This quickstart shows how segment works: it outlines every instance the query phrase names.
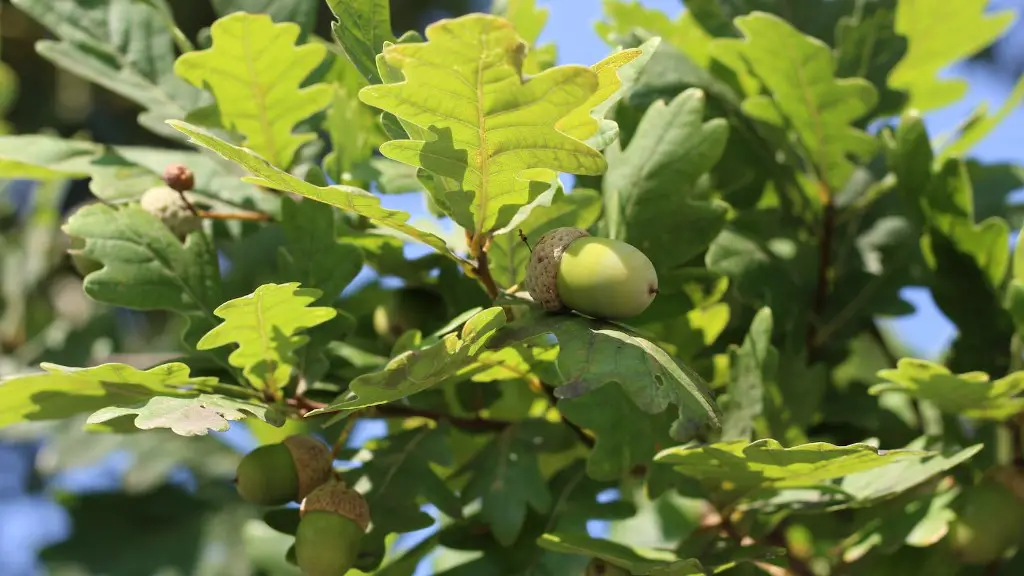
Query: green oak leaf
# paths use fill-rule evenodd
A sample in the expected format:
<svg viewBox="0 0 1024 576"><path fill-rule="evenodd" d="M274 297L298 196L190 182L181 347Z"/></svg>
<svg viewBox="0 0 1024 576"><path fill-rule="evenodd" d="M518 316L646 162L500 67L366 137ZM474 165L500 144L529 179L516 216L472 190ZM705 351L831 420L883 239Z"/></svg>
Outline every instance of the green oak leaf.
<svg viewBox="0 0 1024 576"><path fill-rule="evenodd" d="M456 258L443 239L435 235L418 229L408 223L409 213L383 208L378 198L366 191L354 187L341 185L331 186L316 186L275 167L249 149L232 145L197 127L183 122L171 121L171 125L189 136L192 142L209 149L249 171L254 176L246 177L245 181L272 189L295 193L365 217L375 223L392 229L430 246L443 254Z"/></svg>
<svg viewBox="0 0 1024 576"><path fill-rule="evenodd" d="M221 283L216 252L209 239L201 232L191 233L183 245L159 220L135 204L113 207L97 203L80 208L68 220L63 229L68 235L85 239L85 247L79 252L103 264L103 268L88 275L84 281L84 291L92 298L108 304L141 310L171 310L188 316L196 322L195 326L204 330L211 328L217 322L212 312L221 300Z"/></svg>
<svg viewBox="0 0 1024 576"><path fill-rule="evenodd" d="M324 108L330 103L332 90L327 84L315 84L301 89L301 83L326 57L326 48L320 43L295 44L300 32L300 26L289 22L275 24L269 15L236 12L220 18L211 25L213 44L209 49L186 53L179 57L174 66L175 73L197 87L208 87L215 97L223 126L245 136L244 145L262 156L275 166L286 169L290 166L299 147L317 137L313 132L294 133L297 124Z"/></svg>
<svg viewBox="0 0 1024 576"><path fill-rule="evenodd" d="M655 415L644 412L628 396L620 384L612 382L579 397L559 400L557 406L562 415L573 423L596 432L596 442L588 457L586 467L587 475L596 480L610 481L622 478L637 466L647 464L660 450L674 443L669 433L674 415L670 409Z"/></svg>
<svg viewBox="0 0 1024 576"><path fill-rule="evenodd" d="M506 19L486 14L474 14L436 22L426 28L427 42L390 45L383 50L383 60L406 76L403 82L369 86L360 91L361 100L425 131L424 139L394 140L381 145L381 154L458 183L458 188L444 194L443 201L456 224L481 235L504 225L522 205L529 203L554 179L556 170L584 175L599 175L607 168L604 158L597 150L556 130L556 122L583 104L599 89L598 73L584 66L556 66L524 80L521 67L526 45ZM544 184L539 191L531 182Z"/></svg>
<svg viewBox="0 0 1024 576"><path fill-rule="evenodd" d="M0 178L15 179L49 180L82 178L90 174L92 161L101 153L100 145L88 141L70 140L52 136L32 134L0 136Z"/></svg>
<svg viewBox="0 0 1024 576"><path fill-rule="evenodd" d="M906 53L906 39L895 31L894 1L860 3L855 10L839 18L836 24L835 45L836 75L842 78L857 77L867 79L880 90L879 103L874 116L897 115L906 103L906 95L886 85L886 79L894 67Z"/></svg>
<svg viewBox="0 0 1024 576"><path fill-rule="evenodd" d="M552 503L552 498L540 469L537 451L528 434L518 434L518 427L510 427L497 435L463 466L461 472L471 475L462 492L462 502L467 505L479 498L481 502L480 518L489 525L496 540L504 546L511 546L517 539L526 519L528 507L540 513L547 512Z"/></svg>
<svg viewBox="0 0 1024 576"><path fill-rule="evenodd" d="M163 396L156 396L130 406L110 406L98 410L88 417L86 424L101 424L122 417L133 416L133 425L142 430L166 428L181 436L205 436L211 430L221 432L228 431L231 421L238 421L253 416L278 427L285 423L285 417L269 406L253 401L237 399L218 394L202 394L193 398L182 398Z"/></svg>
<svg viewBox="0 0 1024 576"><path fill-rule="evenodd" d="M212 5L219 16L224 16L237 12L247 12L251 14L268 14L274 22L291 22L299 25L301 30L299 40L304 42L306 35L315 27L317 16L318 2L304 1L280 2L276 0L212 0Z"/></svg>
<svg viewBox="0 0 1024 576"><path fill-rule="evenodd" d="M638 576L695 576L708 574L698 559L680 559L671 552L664 550L629 546L615 541L599 538L594 538L585 533L566 533L546 533L537 540L537 544L545 549L564 554L572 554L601 559L610 564L629 571L630 574Z"/></svg>
<svg viewBox="0 0 1024 576"><path fill-rule="evenodd" d="M915 488L928 480L946 472L970 459L983 450L984 444L979 443L960 450L951 450L947 453L899 460L882 467L847 475L839 481L839 485L842 490L853 496L857 505L873 504L879 501ZM906 446L907 449L918 450L925 448L925 439L921 438Z"/></svg>
<svg viewBox="0 0 1024 576"><path fill-rule="evenodd" d="M696 181L714 167L724 151L728 134L728 125L724 119L718 118L704 122L705 96L700 89L688 89L668 103L656 102L647 109L626 149L622 152L616 144L608 150L609 168L603 182L609 236L632 244L648 255L660 274L683 264L706 249L725 225L727 208L723 203L711 202L699 197Z"/></svg>
<svg viewBox="0 0 1024 576"><path fill-rule="evenodd" d="M130 0L112 0L101 2L86 0L13 0L14 5L51 31L57 39L43 39L36 43L36 51L44 58L70 73L88 80L143 107L138 121L143 127L165 137L180 138L173 130L168 130L163 120L184 118L189 110L209 103L209 96L173 75L175 44L162 9L153 3Z"/></svg>
<svg viewBox="0 0 1024 576"><path fill-rule="evenodd" d="M335 212L327 205L318 202L300 201L284 198L282 202L282 226L285 242L279 253L279 267L282 278L322 292L319 302L326 305L334 301L358 274L363 264L362 252L358 247L337 241Z"/></svg>
<svg viewBox="0 0 1024 576"><path fill-rule="evenodd" d="M473 361L477 354L481 353L485 344L505 322L504 313L500 307L492 307L478 313L468 320L459 332L448 333L435 342L421 348L408 350L392 358L382 370L361 375L350 382L349 391L324 408L312 411L309 415L349 410L386 403L412 395L432 387L457 373Z"/></svg>
<svg viewBox="0 0 1024 576"><path fill-rule="evenodd" d="M759 491L803 488L814 489L844 476L880 467L899 460L930 455L929 453L915 450L897 450L883 451L866 443L838 446L822 442L809 443L786 448L774 439L762 439L749 444L742 440L692 447L683 446L666 449L655 457L656 462L672 466L678 473L697 479L711 491L729 499L743 498L757 500Z"/></svg>
<svg viewBox="0 0 1024 576"><path fill-rule="evenodd" d="M672 426L672 437L682 441L720 429L720 412L701 377L653 343L616 325L571 314L538 314L520 319L502 329L487 345L492 350L552 333L560 344L557 365L564 380L555 390L556 396L564 399L580 397L612 382L617 382L638 408L649 414L660 414L671 404L677 405L678 417Z"/></svg>
<svg viewBox="0 0 1024 576"><path fill-rule="evenodd" d="M322 296L322 291L311 288L299 288L299 282L283 284L266 284L259 287L251 294L228 301L218 307L213 313L224 321L204 335L195 346L200 351L237 343L238 348L231 353L228 359L232 366L242 369L244 374L255 388L272 391L280 390L287 384L293 368L299 362L294 351L309 342L309 336L298 332L327 322L337 315L337 310L329 307L308 307Z"/></svg>
<svg viewBox="0 0 1024 576"><path fill-rule="evenodd" d="M448 444L449 429L443 428L422 427L398 432L381 439L368 442L362 452L354 458L362 465L342 474L349 486L359 487L360 483L368 481L370 485L364 496L369 506L373 528L364 538L362 551L375 557L373 568L380 564L385 552L385 538L388 534L411 532L431 526L435 521L421 509L420 498L426 499L451 518L461 518L462 508L459 500L435 470L436 465L451 465L451 450Z"/></svg>
<svg viewBox="0 0 1024 576"><path fill-rule="evenodd" d="M374 176L364 179L376 181L380 191L387 193L389 186L388 179L382 176L387 170L378 166L376 161L387 161L382 158L373 158L374 152L386 139L378 119L379 114L362 104L358 97L359 90L366 85L366 81L350 61L345 57L335 55L326 79L333 82L332 100L325 119L325 126L330 138L331 150L323 160L324 171L335 182L344 183L354 177L358 180L364 180L356 172L360 171L369 172Z"/></svg>
<svg viewBox="0 0 1024 576"><path fill-rule="evenodd" d="M617 122L604 118L629 91L660 44L660 39L653 38L637 48L620 50L599 62L591 67L598 76L598 89L581 105L558 121L554 127L564 134L585 142L596 149L602 150L618 138L618 127Z"/></svg>
<svg viewBox="0 0 1024 576"><path fill-rule="evenodd" d="M536 74L554 65L557 58L557 46L552 43L538 46L537 41L547 22L550 10L546 7L538 7L535 0L498 0L494 5L493 13L503 16L513 24L517 32L529 46L529 50L524 61L523 70L525 74ZM499 4L504 4L503 9L499 9Z"/></svg>
<svg viewBox="0 0 1024 576"><path fill-rule="evenodd" d="M924 360L901 358L895 369L888 369L878 372L878 376L887 382L871 386L869 392L876 395L888 392L900 392L915 398L931 402L942 411L980 419L1001 421L1006 420L1024 410L1024 398L1017 397L1024 389L1024 372L1014 372L993 382L985 372L972 372L955 374L942 365Z"/></svg>
<svg viewBox="0 0 1024 576"><path fill-rule="evenodd" d="M942 0L915 0L897 2L895 32L907 38L907 52L889 74L888 83L890 87L907 92L909 96L906 106L923 112L944 107L963 98L967 91L967 83L960 79L940 79L937 75L953 63L974 55L994 42L1008 29L1015 19L1014 11L1008 10L996 13L986 13L987 0L962 0L953 4Z"/></svg>
<svg viewBox="0 0 1024 576"><path fill-rule="evenodd" d="M71 368L43 362L40 367L45 373L16 377L0 381L0 427L26 421L63 419L74 415L112 406L131 404L158 396L193 397L218 383L215 377L190 377L190 367L181 363L169 363L143 371L125 364L110 363L88 368Z"/></svg>
<svg viewBox="0 0 1024 576"><path fill-rule="evenodd" d="M794 131L814 168L818 179L832 190L841 190L853 172L854 165L849 156L865 159L875 150L875 141L870 135L850 124L871 112L877 102L877 91L870 82L859 78L836 79L832 52L826 44L803 34L782 18L764 13L756 12L736 19L735 24L744 34L742 52L752 70L772 95L753 95L743 102L743 109L748 115L781 128L788 127Z"/></svg>
<svg viewBox="0 0 1024 576"><path fill-rule="evenodd" d="M601 197L595 190L576 187L571 194L565 194L560 185L552 188L551 195L546 194L542 197L549 203L534 205L521 221L515 223L515 229L498 234L492 237L488 253L491 275L500 286L507 287L522 283L525 279L526 267L530 257L530 250L518 235L519 229L530 240L535 241L548 231L555 228L567 226L587 229L596 223L601 213Z"/></svg>
<svg viewBox="0 0 1024 576"><path fill-rule="evenodd" d="M635 1L628 2L621 0L604 0L603 5L604 20L596 23L595 27L598 34L610 46L622 45L622 39L638 29L644 30L658 37L682 52L699 66L707 68L711 58L709 46L713 38L699 24L690 10L683 10L675 20L671 20L663 11L646 7Z"/></svg>
<svg viewBox="0 0 1024 576"><path fill-rule="evenodd" d="M332 23L332 29L336 38L349 59L363 77L371 84L381 84L382 80L377 68L376 57L382 52L385 42L397 43L393 34L390 17L390 0L328 0L327 4L337 20Z"/></svg>
<svg viewBox="0 0 1024 576"><path fill-rule="evenodd" d="M763 307L756 313L746 336L741 346L729 348L729 363L730 375L727 387L728 401L725 405L721 441L743 440L749 441L753 438L757 421L764 414L766 401L766 381L773 379L778 368L779 356L778 352L771 344L773 317L771 308Z"/></svg>
<svg viewBox="0 0 1024 576"><path fill-rule="evenodd" d="M1021 104L1024 100L1024 77L1020 77L1012 91L999 109L991 115L987 114L987 103L983 103L969 118L969 120L950 141L944 143L942 148L938 155L939 160L955 156L963 156L984 139L998 126L1002 123L1011 112L1020 108Z"/></svg>

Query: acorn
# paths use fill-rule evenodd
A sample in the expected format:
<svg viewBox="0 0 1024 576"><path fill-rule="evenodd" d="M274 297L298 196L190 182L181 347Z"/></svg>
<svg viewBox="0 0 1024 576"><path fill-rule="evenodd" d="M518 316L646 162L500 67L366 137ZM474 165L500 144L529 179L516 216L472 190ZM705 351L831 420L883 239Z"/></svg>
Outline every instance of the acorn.
<svg viewBox="0 0 1024 576"><path fill-rule="evenodd" d="M376 307L373 314L373 325L375 334L392 342L409 330L418 329L425 335L429 334L442 327L447 319L447 308L444 299L435 291L421 287L405 287L394 291L386 302Z"/></svg>
<svg viewBox="0 0 1024 576"><path fill-rule="evenodd" d="M978 484L964 493L962 502L959 507L957 519L952 524L949 534L951 547L960 561L966 564L986 565L998 560L1012 547L1024 539L1024 477L1011 467L1000 466L990 470Z"/></svg>
<svg viewBox="0 0 1024 576"><path fill-rule="evenodd" d="M369 505L358 491L348 488L343 481L332 480L313 491L304 499L300 507L300 520L295 535L295 553L297 564L306 576L340 576L347 573L354 565L358 557L362 541L370 522Z"/></svg>
<svg viewBox="0 0 1024 576"><path fill-rule="evenodd" d="M653 264L640 250L625 242L593 236L580 228L560 227L545 233L533 247L526 278L526 287L532 298L550 312L573 310L595 318L618 320L634 317L646 310L658 293L658 279Z"/></svg>
<svg viewBox="0 0 1024 576"><path fill-rule="evenodd" d="M630 576L632 572L599 558L592 558L585 569L584 576Z"/></svg>
<svg viewBox="0 0 1024 576"><path fill-rule="evenodd" d="M183 239L192 232L200 229L202 225L202 220L188 201L183 197L181 193L168 186L164 185L151 188L144 192L139 201L140 206L147 212L161 220L176 237Z"/></svg>
<svg viewBox="0 0 1024 576"><path fill-rule="evenodd" d="M310 436L294 435L277 444L270 444L256 448L244 457L238 465L236 473L236 488L240 496L247 501L264 505L280 505L293 501L300 501L315 489L329 480L333 472L331 452L325 444Z"/></svg>

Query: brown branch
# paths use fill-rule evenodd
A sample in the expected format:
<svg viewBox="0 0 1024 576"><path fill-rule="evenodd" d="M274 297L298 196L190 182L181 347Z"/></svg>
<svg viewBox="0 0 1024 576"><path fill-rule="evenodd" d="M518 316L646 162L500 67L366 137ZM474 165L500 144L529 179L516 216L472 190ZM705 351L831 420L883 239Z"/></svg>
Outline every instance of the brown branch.
<svg viewBox="0 0 1024 576"><path fill-rule="evenodd" d="M267 221L272 220L270 216L264 213L249 211L227 212L200 211L199 216L204 219L215 220L261 221Z"/></svg>
<svg viewBox="0 0 1024 576"><path fill-rule="evenodd" d="M829 273L833 239L836 220L836 210L833 200L831 191L825 182L819 180L818 187L818 196L822 205L823 213L819 244L819 258L817 279L814 300L812 306L812 314L809 324L805 344L808 351L808 358L813 359L815 350L818 344L817 329L818 323L825 310L829 291Z"/></svg>

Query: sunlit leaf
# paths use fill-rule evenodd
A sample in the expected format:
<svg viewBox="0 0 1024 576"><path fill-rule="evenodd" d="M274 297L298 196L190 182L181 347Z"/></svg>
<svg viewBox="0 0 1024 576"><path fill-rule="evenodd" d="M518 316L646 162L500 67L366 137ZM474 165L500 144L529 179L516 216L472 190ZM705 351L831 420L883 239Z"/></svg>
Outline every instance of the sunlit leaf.
<svg viewBox="0 0 1024 576"><path fill-rule="evenodd" d="M294 129L298 123L326 107L331 99L331 88L324 83L301 88L302 81L319 65L326 55L326 48L318 42L295 46L301 28L293 23L274 23L269 15L237 12L218 19L211 27L213 43L209 49L187 53L179 57L174 67L175 73L197 87L209 87L217 101L221 122L228 128L245 136L244 145L262 156L275 166L286 168L290 166L299 147L317 137L311 132L295 133Z"/></svg>
<svg viewBox="0 0 1024 576"><path fill-rule="evenodd" d="M202 436L211 431L225 432L229 429L231 421L237 421L252 416L276 425L283 425L284 417L272 408L259 402L241 400L217 394L203 394L193 398L182 398L163 396L156 396L142 402L131 405L106 407L96 411L87 420L87 424L101 424L121 417L132 416L133 425L142 430L166 428L181 436Z"/></svg>
<svg viewBox="0 0 1024 576"><path fill-rule="evenodd" d="M884 370L877 375L887 382L873 385L870 393L901 392L918 399L929 401L945 412L981 419L1005 420L1024 410L1024 398L1017 397L1024 389L1024 372L1015 372L993 382L987 373L977 372L954 374L944 366L923 360L904 358L899 361L897 368Z"/></svg>

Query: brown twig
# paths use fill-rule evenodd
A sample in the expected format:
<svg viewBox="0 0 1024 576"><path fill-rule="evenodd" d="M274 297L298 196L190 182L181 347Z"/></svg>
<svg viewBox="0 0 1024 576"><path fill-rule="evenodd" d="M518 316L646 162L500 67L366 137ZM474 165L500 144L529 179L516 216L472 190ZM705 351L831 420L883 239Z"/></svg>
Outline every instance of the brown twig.
<svg viewBox="0 0 1024 576"><path fill-rule="evenodd" d="M806 337L806 346L808 353L808 358L813 360L815 350L818 344L817 331L817 324L825 311L829 289L829 272L833 238L836 219L836 210L828 184L823 181L818 181L818 194L822 207L823 213L819 244L819 265L814 300L812 306L812 313Z"/></svg>
<svg viewBox="0 0 1024 576"><path fill-rule="evenodd" d="M199 216L204 219L215 220L261 221L267 221L272 220L270 216L264 213L249 211L227 212L200 211Z"/></svg>

